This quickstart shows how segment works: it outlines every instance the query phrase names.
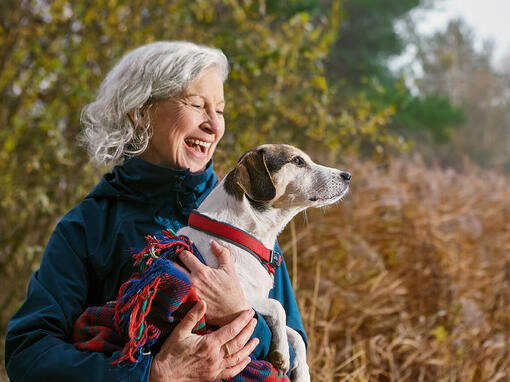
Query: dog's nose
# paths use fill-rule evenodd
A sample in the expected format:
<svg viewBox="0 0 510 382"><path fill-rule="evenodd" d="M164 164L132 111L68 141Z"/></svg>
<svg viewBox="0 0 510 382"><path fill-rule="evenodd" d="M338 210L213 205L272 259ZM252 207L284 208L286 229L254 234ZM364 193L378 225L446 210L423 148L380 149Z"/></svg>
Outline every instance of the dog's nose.
<svg viewBox="0 0 510 382"><path fill-rule="evenodd" d="M347 183L349 183L351 179L351 174L348 172L341 172L341 174L340 174L343 179L347 181Z"/></svg>

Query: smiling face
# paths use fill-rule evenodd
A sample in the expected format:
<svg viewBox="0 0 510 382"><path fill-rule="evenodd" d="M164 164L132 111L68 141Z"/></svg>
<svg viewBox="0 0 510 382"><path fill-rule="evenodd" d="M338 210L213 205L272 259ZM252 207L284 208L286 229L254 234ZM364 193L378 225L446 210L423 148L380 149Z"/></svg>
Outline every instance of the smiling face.
<svg viewBox="0 0 510 382"><path fill-rule="evenodd" d="M224 102L223 84L216 68L206 69L179 97L157 101L147 111L153 133L147 149L141 156L142 159L155 164L176 169L185 169L189 168L192 173L202 172L211 158L218 143L224 133L225 127L223 116Z"/></svg>

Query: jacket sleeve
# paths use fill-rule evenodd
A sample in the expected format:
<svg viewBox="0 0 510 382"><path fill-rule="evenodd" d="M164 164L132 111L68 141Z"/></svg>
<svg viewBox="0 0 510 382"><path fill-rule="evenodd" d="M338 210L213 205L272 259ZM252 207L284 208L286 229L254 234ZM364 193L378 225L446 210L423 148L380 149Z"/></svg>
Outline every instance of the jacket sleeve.
<svg viewBox="0 0 510 382"><path fill-rule="evenodd" d="M71 242L67 233L60 222L50 239L41 263L40 269L33 274L29 286L26 301L10 321L6 336L6 368L11 381L141 381L148 380L148 372L140 368L130 370L110 365L111 359L103 353L78 351L72 343L73 322L84 311L88 292L89 276L86 264L85 237L83 243Z"/></svg>
<svg viewBox="0 0 510 382"><path fill-rule="evenodd" d="M306 335L292 287L286 266L282 255L282 264L276 270L274 280L274 287L270 292L269 297L278 300L282 305L286 313L287 325L295 330L302 336L306 346L308 347ZM252 336L259 338L260 342L252 354L257 359L267 359L269 351L272 336L269 327L263 318L257 312L257 325ZM294 351L289 344L291 363L293 365ZM278 242L274 249L281 253Z"/></svg>

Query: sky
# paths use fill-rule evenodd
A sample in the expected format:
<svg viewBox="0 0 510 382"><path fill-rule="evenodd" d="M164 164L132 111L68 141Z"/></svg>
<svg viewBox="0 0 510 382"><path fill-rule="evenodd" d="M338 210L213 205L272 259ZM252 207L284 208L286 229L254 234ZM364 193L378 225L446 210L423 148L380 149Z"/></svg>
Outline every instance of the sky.
<svg viewBox="0 0 510 382"><path fill-rule="evenodd" d="M476 36L481 40L490 38L494 40L495 45L493 62L497 65L501 62L502 58L510 54L510 0L436 0L435 10L418 11L412 16L417 23L419 32L426 34L431 34L435 31L444 30L449 20L460 17L466 21L468 25L472 27Z"/></svg>

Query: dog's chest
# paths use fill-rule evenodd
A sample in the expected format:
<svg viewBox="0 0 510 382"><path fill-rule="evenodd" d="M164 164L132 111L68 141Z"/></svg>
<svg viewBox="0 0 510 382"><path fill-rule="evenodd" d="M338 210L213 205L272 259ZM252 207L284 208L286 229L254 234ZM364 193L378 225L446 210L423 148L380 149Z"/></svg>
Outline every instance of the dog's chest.
<svg viewBox="0 0 510 382"><path fill-rule="evenodd" d="M252 301L268 297L269 293L273 286L273 278L259 260L251 254L232 244L189 227L184 227L177 233L188 236L193 242L204 259L207 265L213 268L218 268L218 262L217 257L211 252L210 245L212 239L224 246L228 248L232 256L238 278L244 293L248 301Z"/></svg>

